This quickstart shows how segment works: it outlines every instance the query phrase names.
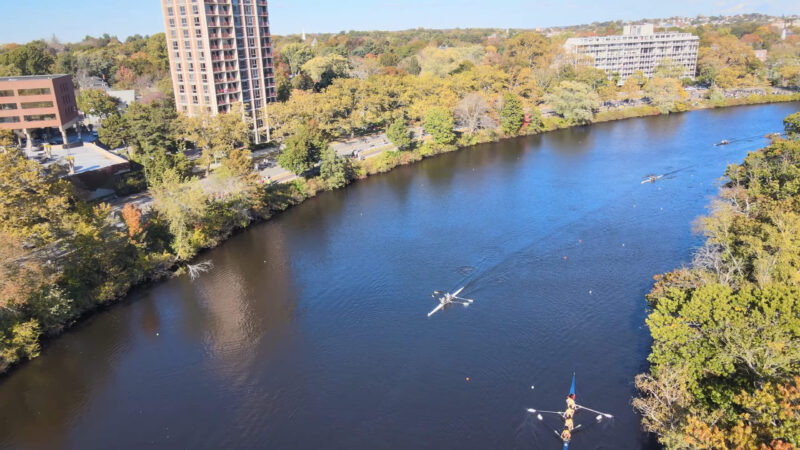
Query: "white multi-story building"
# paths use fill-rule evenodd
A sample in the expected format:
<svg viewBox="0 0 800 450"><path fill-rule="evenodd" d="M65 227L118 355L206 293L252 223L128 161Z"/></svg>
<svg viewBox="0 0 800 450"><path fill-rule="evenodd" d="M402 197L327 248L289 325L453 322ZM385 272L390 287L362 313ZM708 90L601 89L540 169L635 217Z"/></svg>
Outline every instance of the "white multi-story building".
<svg viewBox="0 0 800 450"><path fill-rule="evenodd" d="M213 114L230 112L232 104L242 103L246 118L255 131L256 144L260 139L260 132L265 126L259 113L267 103L276 100L273 65L273 55L268 12L266 0L162 0L163 11L176 107L180 111L190 116L205 111Z"/></svg>
<svg viewBox="0 0 800 450"><path fill-rule="evenodd" d="M699 37L688 33L663 32L655 33L652 23L644 25L629 25L624 27L623 35L595 37L571 38L566 41L564 49L574 54L590 56L595 67L606 71L609 75L619 74L621 83L636 71L641 71L648 77L652 77L657 64L663 60L667 59L684 68L684 77L695 78L699 41Z"/></svg>

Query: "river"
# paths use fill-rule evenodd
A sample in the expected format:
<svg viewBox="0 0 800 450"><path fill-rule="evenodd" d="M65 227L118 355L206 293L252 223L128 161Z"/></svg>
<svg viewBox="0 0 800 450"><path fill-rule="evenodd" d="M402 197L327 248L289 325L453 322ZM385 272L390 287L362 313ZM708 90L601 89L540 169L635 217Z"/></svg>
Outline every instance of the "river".
<svg viewBox="0 0 800 450"><path fill-rule="evenodd" d="M644 300L656 274L687 264L701 239L692 232L692 220L704 213L726 167L767 142L759 136L782 129L782 118L800 108L796 103L711 110L601 124L479 146L425 160L320 196L236 236L199 259L213 261L214 269L192 283L185 275L130 294L130 299L90 318L46 347L41 356L0 379L0 448L140 449L147 448L396 449L557 449L556 419L537 420L525 408L560 409L574 371L579 403L614 414L615 419L597 424L589 414L578 413L579 424L571 449L633 449L654 447L631 407L634 375L645 370L650 341L644 321L648 309ZM476 301L470 308L452 307L429 318L432 290L452 290L465 285L464 295ZM674 173L652 184L641 184L643 175ZM712 145L724 138L734 141L723 148Z"/></svg>

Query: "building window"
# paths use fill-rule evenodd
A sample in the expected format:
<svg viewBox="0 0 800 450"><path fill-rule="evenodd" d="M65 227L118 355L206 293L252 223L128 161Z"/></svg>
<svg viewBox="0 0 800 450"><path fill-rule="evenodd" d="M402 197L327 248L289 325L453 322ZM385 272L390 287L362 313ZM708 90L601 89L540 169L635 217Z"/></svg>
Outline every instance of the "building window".
<svg viewBox="0 0 800 450"><path fill-rule="evenodd" d="M179 9L180 9L180 13L181 15L185 15L186 14L186 10L184 6L180 6Z"/></svg>
<svg viewBox="0 0 800 450"><path fill-rule="evenodd" d="M31 89L18 89L18 96L47 95L51 94L50 88L33 88Z"/></svg>
<svg viewBox="0 0 800 450"><path fill-rule="evenodd" d="M173 8L172 7L168 7L167 10L169 16L173 16L174 14Z"/></svg>
<svg viewBox="0 0 800 450"><path fill-rule="evenodd" d="M14 103L9 103L7 104L0 104L0 110L15 110L17 109L17 105Z"/></svg>
<svg viewBox="0 0 800 450"><path fill-rule="evenodd" d="M18 123L20 122L20 118L15 116L16 117L0 117L0 123Z"/></svg>
<svg viewBox="0 0 800 450"><path fill-rule="evenodd" d="M196 32L196 37L200 38L201 36L202 38L202 32L200 28L198 28L194 31Z"/></svg>
<svg viewBox="0 0 800 450"><path fill-rule="evenodd" d="M170 18L169 21L169 26L172 28L176 27L175 26L175 22L173 18Z"/></svg>
<svg viewBox="0 0 800 450"><path fill-rule="evenodd" d="M53 114L41 114L39 115L25 115L23 119L27 122L32 122L50 120L55 120L57 115Z"/></svg>
<svg viewBox="0 0 800 450"><path fill-rule="evenodd" d="M0 97L7 97L14 96L14 94L13 90L0 90Z"/></svg>
<svg viewBox="0 0 800 450"><path fill-rule="evenodd" d="M21 108L24 109L51 108L54 106L54 105L52 101L43 101L41 102L37 102L21 103Z"/></svg>

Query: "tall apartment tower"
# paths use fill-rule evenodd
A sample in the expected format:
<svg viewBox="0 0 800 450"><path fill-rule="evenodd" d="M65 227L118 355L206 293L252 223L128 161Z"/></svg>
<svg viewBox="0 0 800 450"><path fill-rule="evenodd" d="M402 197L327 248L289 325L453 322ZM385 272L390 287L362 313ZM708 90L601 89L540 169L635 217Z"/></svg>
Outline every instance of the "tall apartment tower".
<svg viewBox="0 0 800 450"><path fill-rule="evenodd" d="M265 126L260 114L267 102L276 101L276 92L274 78L272 45L267 4L267 0L162 0L163 11L175 101L177 110L191 116L206 110L213 114L229 112L233 104L242 103L245 117L254 131L254 141L259 144Z"/></svg>

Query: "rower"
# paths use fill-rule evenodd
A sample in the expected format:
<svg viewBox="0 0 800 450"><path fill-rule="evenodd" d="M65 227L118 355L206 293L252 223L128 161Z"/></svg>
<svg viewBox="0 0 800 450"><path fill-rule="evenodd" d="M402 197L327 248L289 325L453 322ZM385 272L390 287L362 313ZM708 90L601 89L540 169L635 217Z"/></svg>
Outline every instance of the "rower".
<svg viewBox="0 0 800 450"><path fill-rule="evenodd" d="M577 409L577 406L574 397L576 396L573 394L569 394L566 400L567 407L568 409L572 409L573 411Z"/></svg>
<svg viewBox="0 0 800 450"><path fill-rule="evenodd" d="M563 417L566 419L572 419L574 415L575 411L575 410L571 408L567 408L565 412L564 410Z"/></svg>
<svg viewBox="0 0 800 450"><path fill-rule="evenodd" d="M574 429L574 423L573 418L570 417L565 419L565 428L571 431Z"/></svg>
<svg viewBox="0 0 800 450"><path fill-rule="evenodd" d="M571 433L569 429L565 427L560 436L563 442L567 443L570 442L571 438Z"/></svg>

